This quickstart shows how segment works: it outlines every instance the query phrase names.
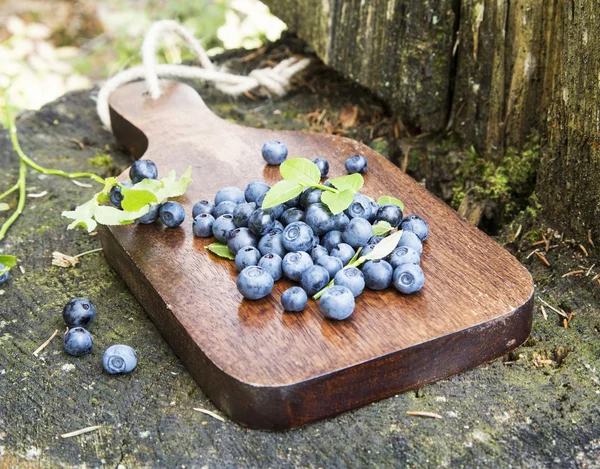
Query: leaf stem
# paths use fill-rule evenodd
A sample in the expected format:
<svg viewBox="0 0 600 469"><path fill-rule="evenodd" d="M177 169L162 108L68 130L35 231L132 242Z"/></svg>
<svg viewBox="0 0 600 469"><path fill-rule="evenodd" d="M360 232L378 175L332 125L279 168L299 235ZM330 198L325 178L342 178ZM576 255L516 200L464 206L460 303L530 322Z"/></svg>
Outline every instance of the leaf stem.
<svg viewBox="0 0 600 469"><path fill-rule="evenodd" d="M339 193L339 190L332 187L327 186L319 184L310 184L310 187L312 187L327 191L335 193Z"/></svg>
<svg viewBox="0 0 600 469"><path fill-rule="evenodd" d="M1 200L9 195L16 190L19 189L19 182L16 183L16 184L5 192L1 194L0 195L0 200Z"/></svg>
<svg viewBox="0 0 600 469"><path fill-rule="evenodd" d="M26 190L26 167L25 163L21 160L20 164L19 179L17 184L19 188L19 200L17 208L13 214L7 219L0 229L0 240L4 239L5 236L8 230L12 225L16 221L23 211L25 203L26 197L25 188Z"/></svg>
<svg viewBox="0 0 600 469"><path fill-rule="evenodd" d="M79 258L85 255L86 255L98 252L103 251L103 248L99 248L91 250L79 254L73 257L78 258Z"/></svg>

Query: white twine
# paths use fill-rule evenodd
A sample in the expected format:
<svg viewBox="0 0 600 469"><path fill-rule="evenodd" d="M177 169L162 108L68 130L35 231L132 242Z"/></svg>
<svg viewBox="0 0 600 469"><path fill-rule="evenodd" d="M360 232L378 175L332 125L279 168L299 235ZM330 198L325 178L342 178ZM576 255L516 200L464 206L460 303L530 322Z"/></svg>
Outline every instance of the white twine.
<svg viewBox="0 0 600 469"><path fill-rule="evenodd" d="M124 84L141 79L145 79L149 94L152 99L158 99L161 95L159 77L198 79L213 82L216 88L228 95L237 96L253 90L262 89L275 96L284 96L288 91L291 78L309 65L311 59L305 58L299 59L292 57L284 60L274 67L253 70L248 76L235 75L216 68L209 58L201 44L194 38L192 34L175 21L171 20L162 20L153 24L145 36L142 47L142 53L143 65L131 68L118 73L105 82L100 89L97 99L97 112L104 126L111 129L108 99L111 93ZM197 67L183 65L161 64L156 64L156 54L159 39L168 33L174 33L180 36L199 58L201 66Z"/></svg>

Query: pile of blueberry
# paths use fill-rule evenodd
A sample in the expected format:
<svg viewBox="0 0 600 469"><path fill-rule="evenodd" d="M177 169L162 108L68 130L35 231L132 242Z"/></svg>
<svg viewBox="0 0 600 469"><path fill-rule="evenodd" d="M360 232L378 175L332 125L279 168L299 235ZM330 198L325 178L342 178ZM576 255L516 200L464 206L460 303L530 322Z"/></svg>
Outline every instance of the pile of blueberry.
<svg viewBox="0 0 600 469"><path fill-rule="evenodd" d="M301 284L290 288L283 293L281 300L285 310L298 312L304 309L310 295L320 297L320 309L325 317L340 320L349 317L354 310L356 297L366 288L373 290L384 290L393 284L401 293L410 294L419 291L425 282L420 263L420 257L428 232L428 224L421 218L414 215L403 217L401 206L393 204L380 205L363 194L356 193L350 207L334 216L321 201L322 189L306 187L301 194L282 204L266 209L260 207L271 186L261 181L253 181L243 191L235 187L225 187L218 191L213 202L206 200L200 201L193 206L193 231L195 236L206 238L213 236L221 243L226 244L238 271L237 288L244 297L251 300L257 300L270 294L275 282L283 277ZM402 230L397 246L387 258L369 260L358 268L347 264L356 259L357 251L363 256L373 251L384 236L374 236L373 225L385 221L390 228ZM261 153L268 164L279 165L287 158L287 148L283 143L271 141L264 145ZM353 155L345 163L348 173L364 173L367 169L367 159L361 155ZM329 173L329 163L323 158L317 158L312 162L320 169L322 179Z"/></svg>
<svg viewBox="0 0 600 469"><path fill-rule="evenodd" d="M85 298L74 298L67 303L63 310L63 318L69 329L65 335L64 340L64 350L69 354L73 356L81 356L87 354L91 349L93 345L93 338L87 329L95 319L96 313L96 307L91 301ZM110 374L127 373L133 370L137 364L137 356L134 350L130 347L126 345L113 345L104 352L102 362L104 370Z"/></svg>

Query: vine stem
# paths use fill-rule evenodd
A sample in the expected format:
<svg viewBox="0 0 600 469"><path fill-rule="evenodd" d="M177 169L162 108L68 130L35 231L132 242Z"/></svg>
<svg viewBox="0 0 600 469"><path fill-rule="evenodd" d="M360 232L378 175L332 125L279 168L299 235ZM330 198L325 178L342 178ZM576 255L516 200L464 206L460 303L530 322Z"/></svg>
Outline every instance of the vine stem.
<svg viewBox="0 0 600 469"><path fill-rule="evenodd" d="M17 185L19 189L19 200L17 208L13 214L7 219L0 229L0 240L4 239L6 233L11 226L16 221L23 211L25 203L26 197L25 191L26 187L26 165L21 159L20 164L19 178Z"/></svg>

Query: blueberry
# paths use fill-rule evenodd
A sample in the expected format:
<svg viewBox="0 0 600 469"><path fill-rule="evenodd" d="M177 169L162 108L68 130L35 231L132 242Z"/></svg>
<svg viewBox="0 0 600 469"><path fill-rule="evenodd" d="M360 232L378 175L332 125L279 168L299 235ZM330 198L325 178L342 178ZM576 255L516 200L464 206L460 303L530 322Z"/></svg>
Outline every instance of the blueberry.
<svg viewBox="0 0 600 469"><path fill-rule="evenodd" d="M321 297L319 302L319 306L322 313L326 318L338 320L343 320L349 317L353 313L355 306L355 300L351 291L346 287L338 285L328 288Z"/></svg>
<svg viewBox="0 0 600 469"><path fill-rule="evenodd" d="M346 169L349 174L358 173L362 173L366 172L367 168L367 161L365 157L361 155L354 155L346 160L345 165Z"/></svg>
<svg viewBox="0 0 600 469"><path fill-rule="evenodd" d="M236 203L229 201L224 201L215 206L213 213L214 218L218 218L222 215L227 214L232 214L233 216L234 211L238 205Z"/></svg>
<svg viewBox="0 0 600 469"><path fill-rule="evenodd" d="M83 327L74 327L76 328L69 329L64 338L64 351L70 355L77 356L81 356L87 353L92 349L93 341L91 334Z"/></svg>
<svg viewBox="0 0 600 469"><path fill-rule="evenodd" d="M131 167L129 172L129 176L133 184L136 184L140 182L145 179L158 179L158 171L156 166L154 162L145 159L141 159L133 163Z"/></svg>
<svg viewBox="0 0 600 469"><path fill-rule="evenodd" d="M234 255L238 253L242 248L251 247L257 247L257 242L256 237L250 232L248 228L241 227L243 228L237 228L231 232L230 237L227 243L229 249Z"/></svg>
<svg viewBox="0 0 600 469"><path fill-rule="evenodd" d="M355 218L363 218L367 220L371 217L372 208L370 200L365 196L361 194L355 194L353 201L349 207L345 211L346 214L350 219Z"/></svg>
<svg viewBox="0 0 600 469"><path fill-rule="evenodd" d="M303 310L306 306L308 299L307 293L301 287L295 286L284 291L281 298L282 304L285 311L295 312L299 312Z"/></svg>
<svg viewBox="0 0 600 469"><path fill-rule="evenodd" d="M370 223L374 223L375 222L377 218L377 214L380 207L378 203L374 200L370 200L371 210L371 214L368 219Z"/></svg>
<svg viewBox="0 0 600 469"><path fill-rule="evenodd" d="M8 271L1 275L0 276L0 285L4 284L8 279L9 277L9 271ZM7 267L0 263L0 271L4 270Z"/></svg>
<svg viewBox="0 0 600 469"><path fill-rule="evenodd" d="M258 243L258 248L262 255L271 254L276 254L283 258L287 252L283 245L283 234L274 230L270 230L268 233L261 237Z"/></svg>
<svg viewBox="0 0 600 469"><path fill-rule="evenodd" d="M236 204L240 204L246 202L243 192L238 188L229 186L221 189L216 193L214 204L216 206L222 202L226 201L230 201Z"/></svg>
<svg viewBox="0 0 600 469"><path fill-rule="evenodd" d="M403 232L398 243L398 247L403 246L407 246L413 248L420 256L422 252L423 248L422 243L418 236L414 232L408 231L403 231Z"/></svg>
<svg viewBox="0 0 600 469"><path fill-rule="evenodd" d="M257 236L261 236L265 234L270 231L273 227L275 220L272 213L261 209L258 209L253 212L248 220L248 228Z"/></svg>
<svg viewBox="0 0 600 469"><path fill-rule="evenodd" d="M95 319L96 312L96 308L93 302L86 298L73 298L63 307L63 318L68 327L79 327L88 328Z"/></svg>
<svg viewBox="0 0 600 469"><path fill-rule="evenodd" d="M310 254L313 261L314 262L316 263L320 257L329 255L329 251L323 246L319 244L314 244L311 248Z"/></svg>
<svg viewBox="0 0 600 469"><path fill-rule="evenodd" d="M284 212L285 208L283 204L279 204L277 205L263 210L270 212L275 220L278 220ZM260 200L260 206L257 202L257 206L260 207L262 206L262 200Z"/></svg>
<svg viewBox="0 0 600 469"><path fill-rule="evenodd" d="M213 215L215 206L209 201L207 200L202 200L198 202L193 206L192 215L193 219L194 219L199 215L203 213L207 213Z"/></svg>
<svg viewBox="0 0 600 469"><path fill-rule="evenodd" d="M205 238L212 236L212 230L215 219L211 214L207 213L201 213L194 218L193 223L193 230L194 236Z"/></svg>
<svg viewBox="0 0 600 469"><path fill-rule="evenodd" d="M180 226L183 222L185 218L185 212L181 204L177 202L170 201L162 204L159 210L159 216L161 220L164 225L170 228L174 228Z"/></svg>
<svg viewBox="0 0 600 469"><path fill-rule="evenodd" d="M344 230L344 229L350 221L349 217L343 212L341 212L336 215L334 215L334 229L340 232Z"/></svg>
<svg viewBox="0 0 600 469"><path fill-rule="evenodd" d="M275 220L275 221L270 231L269 229L269 233L270 232L284 233L283 232L285 228L282 223L278 220Z"/></svg>
<svg viewBox="0 0 600 469"><path fill-rule="evenodd" d="M408 246L402 246L397 248L391 253L389 257L389 261L391 265L394 269L403 264L420 264L420 257L418 253L412 248Z"/></svg>
<svg viewBox="0 0 600 469"><path fill-rule="evenodd" d="M339 244L344 242L342 238L342 233L336 230L332 230L327 233L322 237L322 241L323 245L329 252L335 247Z"/></svg>
<svg viewBox="0 0 600 469"><path fill-rule="evenodd" d="M130 346L120 344L111 346L103 353L102 364L105 371L110 374L129 373L137 366L137 356L135 351Z"/></svg>
<svg viewBox="0 0 600 469"><path fill-rule="evenodd" d="M272 275L274 281L281 279L282 275L282 258L277 254L272 253L268 253L262 257L259 261L258 266L264 269Z"/></svg>
<svg viewBox="0 0 600 469"><path fill-rule="evenodd" d="M300 281L303 272L308 268L314 264L310 256L306 252L302 251L300 252L290 252L283 257L282 267L284 275L289 279L293 281Z"/></svg>
<svg viewBox="0 0 600 469"><path fill-rule="evenodd" d="M213 224L212 230L213 234L218 241L222 243L227 243L230 237L232 231L233 231L237 228L233 220L233 216L230 214L226 214L216 219Z"/></svg>
<svg viewBox="0 0 600 469"><path fill-rule="evenodd" d="M288 150L285 144L278 141L267 141L262 148L262 156L265 161L270 165L279 165L285 161L288 154Z"/></svg>
<svg viewBox="0 0 600 469"><path fill-rule="evenodd" d="M316 188L306 188L300 195L300 206L306 210L311 204L317 203L321 201L321 195L323 194L323 190Z"/></svg>
<svg viewBox="0 0 600 469"><path fill-rule="evenodd" d="M384 239L384 236L379 235L377 236L373 236L369 239L368 244L374 244L374 245L380 242L380 241Z"/></svg>
<svg viewBox="0 0 600 469"><path fill-rule="evenodd" d="M248 227L249 218L256 209L257 207L254 202L249 202L237 205L232 212L233 216L234 223L239 227Z"/></svg>
<svg viewBox="0 0 600 469"><path fill-rule="evenodd" d="M361 247L367 244L369 240L373 235L372 225L366 220L362 218L353 218L342 233L342 238L345 243L355 248Z"/></svg>
<svg viewBox="0 0 600 469"><path fill-rule="evenodd" d="M361 294L365 287L365 281L363 273L359 269L352 267L345 267L337 273L334 277L334 284L344 286L351 290L351 291L355 297Z"/></svg>
<svg viewBox="0 0 600 469"><path fill-rule="evenodd" d="M309 250L312 250L313 247L317 245L320 245L321 243L319 236L318 236L314 234L313 235L311 246Z"/></svg>
<svg viewBox="0 0 600 469"><path fill-rule="evenodd" d="M305 212L297 207L291 207L284 211L280 218L280 220L284 227L291 223L298 221L305 221Z"/></svg>
<svg viewBox="0 0 600 469"><path fill-rule="evenodd" d="M261 181L252 181L246 188L244 194L245 198L247 202L255 202L266 194L270 189L269 185Z"/></svg>
<svg viewBox="0 0 600 469"><path fill-rule="evenodd" d="M341 243L330 251L331 256L339 258L345 266L355 255L355 250L349 245L345 243Z"/></svg>
<svg viewBox="0 0 600 469"><path fill-rule="evenodd" d="M122 202L124 197L121 191L122 191L121 186L116 185L111 188L109 195L110 200L113 205L118 209L122 209ZM120 184L126 188L130 188L134 185L128 182L124 182Z"/></svg>
<svg viewBox="0 0 600 469"><path fill-rule="evenodd" d="M138 217L138 221L143 224L151 224L157 221L159 217L160 211L162 204L150 204L148 212L144 215L139 218Z"/></svg>
<svg viewBox="0 0 600 469"><path fill-rule="evenodd" d="M410 294L418 291L424 286L424 275L422 270L419 265L413 264L403 264L394 269L393 280L394 285L401 293Z"/></svg>
<svg viewBox="0 0 600 469"><path fill-rule="evenodd" d="M328 271L330 278L334 278L335 275L343 268L343 264L341 259L328 255L323 255L316 260L316 264L323 267Z"/></svg>
<svg viewBox="0 0 600 469"><path fill-rule="evenodd" d="M313 246L313 236L314 234L312 228L307 224L303 222L294 222L285 227L283 234L283 245L287 251L293 252L294 251L307 251Z"/></svg>
<svg viewBox="0 0 600 469"><path fill-rule="evenodd" d="M362 268L362 274L363 272L366 287L372 290L383 290L389 287L392 281L393 271L394 270L390 264L384 260L379 259L377 260L371 260L365 263Z"/></svg>
<svg viewBox="0 0 600 469"><path fill-rule="evenodd" d="M252 265L242 270L237 280L237 287L239 291L245 299L255 300L263 298L271 293L274 285L274 279L268 271L258 266Z"/></svg>
<svg viewBox="0 0 600 469"><path fill-rule="evenodd" d="M300 200L301 194L298 194L297 196L292 199L291 199L284 203L284 206L288 208L297 207L301 207L300 202Z"/></svg>
<svg viewBox="0 0 600 469"><path fill-rule="evenodd" d="M314 295L325 287L329 283L330 279L329 273L324 267L317 265L313 265L306 269L302 274L300 282L302 287L307 293L310 296Z"/></svg>
<svg viewBox="0 0 600 469"><path fill-rule="evenodd" d="M260 260L261 256L260 252L255 247L249 246L243 248L239 250L235 256L235 264L236 268L239 272L243 271L246 267L251 266L256 266Z"/></svg>
<svg viewBox="0 0 600 469"><path fill-rule="evenodd" d="M415 233L419 238L422 242L426 240L428 236L428 226L427 222L420 217L415 215L411 215L404 218L401 223L401 229L405 231L409 231Z"/></svg>
<svg viewBox="0 0 600 469"><path fill-rule="evenodd" d="M333 215L323 203L318 202L309 205L305 212L305 218L306 222L312 229L316 235L320 236L334 229L335 225L335 220Z"/></svg>
<svg viewBox="0 0 600 469"><path fill-rule="evenodd" d="M391 204L387 204L380 207L377 213L376 221L385 221L389 223L393 227L398 227L402 219L402 210L396 205Z"/></svg>
<svg viewBox="0 0 600 469"><path fill-rule="evenodd" d="M366 255L373 251L376 245L376 243L372 243L370 242L365 246L363 247L360 253L361 257L362 256Z"/></svg>
<svg viewBox="0 0 600 469"><path fill-rule="evenodd" d="M325 178L328 175L330 167L329 163L325 158L319 157L312 161L319 169L321 174L321 178Z"/></svg>

